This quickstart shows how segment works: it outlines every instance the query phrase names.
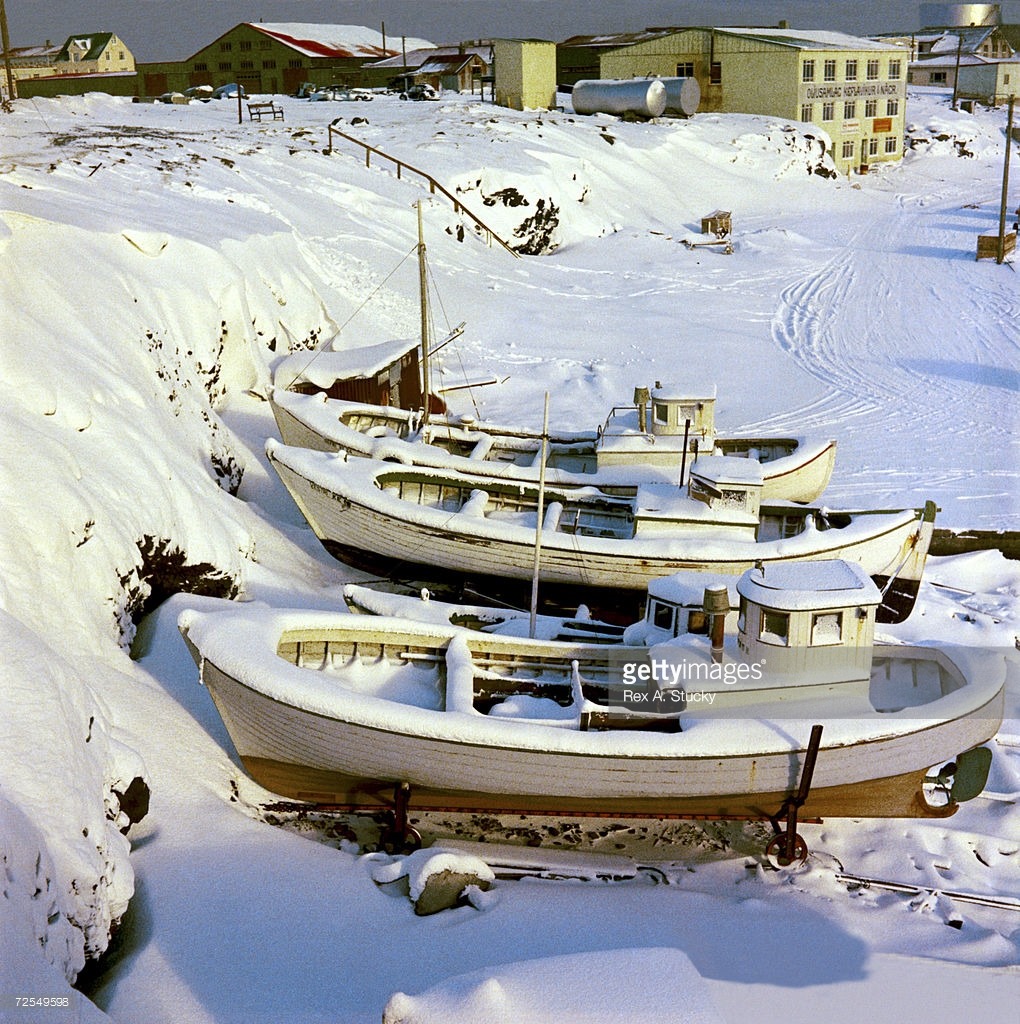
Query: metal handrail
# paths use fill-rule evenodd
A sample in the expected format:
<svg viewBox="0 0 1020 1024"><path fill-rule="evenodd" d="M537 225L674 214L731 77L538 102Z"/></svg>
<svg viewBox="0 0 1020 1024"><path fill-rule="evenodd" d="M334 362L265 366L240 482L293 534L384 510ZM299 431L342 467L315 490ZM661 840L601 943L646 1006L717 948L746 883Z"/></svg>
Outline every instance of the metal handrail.
<svg viewBox="0 0 1020 1024"><path fill-rule="evenodd" d="M339 130L332 123L328 125L329 141L327 153L333 155L333 134L364 148L366 155L365 166L370 167L371 154L375 153L379 157L390 161L396 165L398 179L402 178L402 170L406 169L428 181L431 195L439 192L451 201L455 212L465 214L485 232L487 240L495 239L499 244L516 258L520 258L520 254L512 248L447 189L427 173L362 141Z"/></svg>

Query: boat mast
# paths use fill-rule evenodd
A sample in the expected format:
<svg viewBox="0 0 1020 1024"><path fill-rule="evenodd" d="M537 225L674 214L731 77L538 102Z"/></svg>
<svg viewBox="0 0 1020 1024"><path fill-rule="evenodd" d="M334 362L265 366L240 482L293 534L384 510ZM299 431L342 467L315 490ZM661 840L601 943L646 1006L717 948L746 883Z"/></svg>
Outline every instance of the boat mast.
<svg viewBox="0 0 1020 1024"><path fill-rule="evenodd" d="M529 628L529 637L534 638L536 629L541 543L543 524L546 468L548 441L549 393L545 392L540 470L537 514L536 536L533 571Z"/></svg>
<svg viewBox="0 0 1020 1024"><path fill-rule="evenodd" d="M422 212L422 200L416 202L418 218L418 246L420 307L421 323L421 363L422 397L424 405L424 423L428 421L430 411L429 350L426 255L426 249L423 237Z"/></svg>

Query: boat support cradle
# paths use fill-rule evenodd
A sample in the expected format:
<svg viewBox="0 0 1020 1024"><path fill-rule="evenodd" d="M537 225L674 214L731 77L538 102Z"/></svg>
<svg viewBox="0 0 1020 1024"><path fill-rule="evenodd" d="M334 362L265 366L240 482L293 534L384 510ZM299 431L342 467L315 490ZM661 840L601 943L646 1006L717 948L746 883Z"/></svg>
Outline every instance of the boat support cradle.
<svg viewBox="0 0 1020 1024"><path fill-rule="evenodd" d="M817 724L812 727L797 791L789 795L776 815L768 817L775 834L766 847L765 854L774 867L783 868L802 863L808 856L807 844L797 832L798 813L808 797L822 736L823 725ZM390 853L408 853L421 848L422 836L409 822L408 813L412 791L410 783L403 781L395 784L393 799L392 824L380 834L380 849Z"/></svg>
<svg viewBox="0 0 1020 1024"><path fill-rule="evenodd" d="M808 797L821 740L823 725L815 724L812 728L797 793L787 798L779 812L769 818L775 834L766 847L766 857L774 867L781 868L803 863L809 854L806 843L796 831L798 812ZM780 824L785 816L785 831Z"/></svg>

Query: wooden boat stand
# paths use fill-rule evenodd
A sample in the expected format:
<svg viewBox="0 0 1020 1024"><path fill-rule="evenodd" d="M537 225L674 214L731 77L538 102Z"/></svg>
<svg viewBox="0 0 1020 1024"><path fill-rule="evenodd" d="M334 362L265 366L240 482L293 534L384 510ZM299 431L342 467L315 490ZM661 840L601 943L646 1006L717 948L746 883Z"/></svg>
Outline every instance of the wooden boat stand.
<svg viewBox="0 0 1020 1024"><path fill-rule="evenodd" d="M765 854L774 867L786 867L804 862L808 853L806 842L797 833L798 812L808 798L815 765L820 747L823 725L815 724L812 729L797 792L789 795L776 815L768 817L775 834L766 847ZM410 853L422 846L422 835L409 823L408 814L412 792L411 784L404 781L396 784L394 788L390 827L381 829L379 844L381 849L388 853ZM781 824L785 817L785 831Z"/></svg>

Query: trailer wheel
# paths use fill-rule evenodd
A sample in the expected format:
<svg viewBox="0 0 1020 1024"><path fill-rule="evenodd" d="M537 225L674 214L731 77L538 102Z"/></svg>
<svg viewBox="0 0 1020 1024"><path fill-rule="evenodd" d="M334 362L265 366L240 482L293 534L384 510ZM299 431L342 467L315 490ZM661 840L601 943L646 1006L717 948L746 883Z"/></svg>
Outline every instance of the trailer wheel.
<svg viewBox="0 0 1020 1024"><path fill-rule="evenodd" d="M780 832L771 839L766 848L765 855L772 867L779 869L800 865L807 859L808 851L807 844L799 834L794 834L793 858L789 859L786 852L787 832Z"/></svg>

